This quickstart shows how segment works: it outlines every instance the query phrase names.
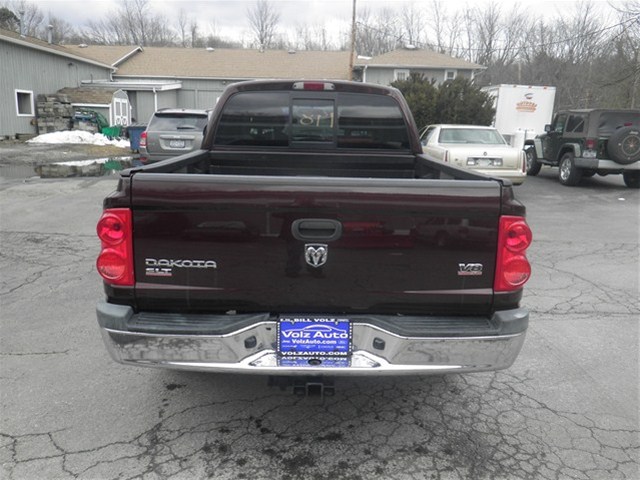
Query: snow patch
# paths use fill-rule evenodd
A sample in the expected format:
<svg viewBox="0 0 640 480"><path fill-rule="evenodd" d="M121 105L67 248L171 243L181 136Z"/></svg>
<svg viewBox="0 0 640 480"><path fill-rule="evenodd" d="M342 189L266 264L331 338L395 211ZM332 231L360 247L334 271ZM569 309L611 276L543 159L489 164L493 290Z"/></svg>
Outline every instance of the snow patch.
<svg viewBox="0 0 640 480"><path fill-rule="evenodd" d="M75 130L71 131L63 131L44 134L27 141L27 143L54 144L83 144L103 146L113 146L121 148L130 148L130 142L126 139L110 139L104 135L99 133L92 133L80 130Z"/></svg>

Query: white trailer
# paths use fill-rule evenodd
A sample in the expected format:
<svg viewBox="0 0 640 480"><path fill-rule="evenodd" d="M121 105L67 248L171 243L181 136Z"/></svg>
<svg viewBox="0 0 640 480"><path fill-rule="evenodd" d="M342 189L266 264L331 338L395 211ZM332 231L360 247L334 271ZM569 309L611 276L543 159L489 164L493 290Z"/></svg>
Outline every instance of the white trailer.
<svg viewBox="0 0 640 480"><path fill-rule="evenodd" d="M556 88L551 86L501 85L485 87L481 89L494 98L494 107L496 111L493 125L513 147L522 148L526 140L532 139L537 135L544 132L545 124L551 124L555 98Z"/></svg>

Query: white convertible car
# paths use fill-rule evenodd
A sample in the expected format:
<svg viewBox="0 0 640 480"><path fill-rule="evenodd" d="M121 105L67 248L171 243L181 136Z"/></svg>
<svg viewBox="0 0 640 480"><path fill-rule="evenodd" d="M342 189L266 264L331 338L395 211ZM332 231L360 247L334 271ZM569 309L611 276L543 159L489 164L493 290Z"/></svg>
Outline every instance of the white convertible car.
<svg viewBox="0 0 640 480"><path fill-rule="evenodd" d="M486 175L510 180L514 184L518 185L523 183L526 177L526 166L524 150L510 146L496 129L492 127L469 125L442 125L426 126L421 132L420 138L423 148L423 153L430 159L478 171Z"/></svg>

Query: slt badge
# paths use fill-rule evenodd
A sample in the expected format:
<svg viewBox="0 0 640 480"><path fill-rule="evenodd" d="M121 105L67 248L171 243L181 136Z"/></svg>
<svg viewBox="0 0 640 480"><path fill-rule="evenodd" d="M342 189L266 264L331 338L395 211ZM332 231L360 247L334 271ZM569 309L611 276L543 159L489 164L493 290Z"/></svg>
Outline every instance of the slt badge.
<svg viewBox="0 0 640 480"><path fill-rule="evenodd" d="M328 245L324 244L305 244L305 250L304 252L306 263L311 266L316 268L320 267L326 263L328 255Z"/></svg>

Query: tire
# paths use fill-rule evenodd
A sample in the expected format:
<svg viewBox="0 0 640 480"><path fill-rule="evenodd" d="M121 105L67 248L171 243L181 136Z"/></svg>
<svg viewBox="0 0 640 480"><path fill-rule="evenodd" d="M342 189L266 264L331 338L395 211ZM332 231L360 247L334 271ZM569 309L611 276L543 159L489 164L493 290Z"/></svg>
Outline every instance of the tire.
<svg viewBox="0 0 640 480"><path fill-rule="evenodd" d="M558 176L560 183L566 186L574 186L578 184L582 177L582 170L575 165L573 152L565 152L561 158L559 165L559 174Z"/></svg>
<svg viewBox="0 0 640 480"><path fill-rule="evenodd" d="M626 165L633 163L640 160L640 129L633 127L625 127L617 130L612 134L607 143L607 151L612 160L619 164Z"/></svg>
<svg viewBox="0 0 640 480"><path fill-rule="evenodd" d="M640 188L640 171L630 171L626 172L623 172L623 178L624 182L627 187L636 189Z"/></svg>
<svg viewBox="0 0 640 480"><path fill-rule="evenodd" d="M532 147L528 147L530 148L525 148L526 164L526 172L527 176L536 176L540 172L542 164L538 162L535 150L536 149Z"/></svg>

